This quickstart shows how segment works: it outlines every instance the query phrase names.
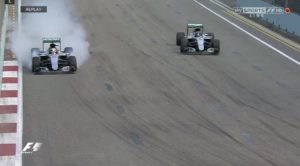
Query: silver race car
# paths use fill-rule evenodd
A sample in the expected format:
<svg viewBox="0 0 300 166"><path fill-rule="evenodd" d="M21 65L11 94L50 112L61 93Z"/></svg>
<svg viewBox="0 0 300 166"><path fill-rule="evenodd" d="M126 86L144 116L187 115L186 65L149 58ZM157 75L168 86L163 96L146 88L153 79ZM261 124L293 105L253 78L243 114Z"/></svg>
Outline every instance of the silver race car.
<svg viewBox="0 0 300 166"><path fill-rule="evenodd" d="M43 47L41 51L39 48L32 48L31 50L32 62L32 72L37 74L40 73L74 73L77 69L77 64L76 57L71 55L73 51L73 47L65 47L63 51L61 49L61 38L43 38Z"/></svg>
<svg viewBox="0 0 300 166"><path fill-rule="evenodd" d="M204 55L218 55L220 51L220 42L219 40L214 38L214 34L212 33L206 33L204 32L204 28L202 24L187 24L187 27L186 34L183 32L177 32L176 39L176 44L181 47L180 48L181 53L186 54L199 55L203 54Z"/></svg>

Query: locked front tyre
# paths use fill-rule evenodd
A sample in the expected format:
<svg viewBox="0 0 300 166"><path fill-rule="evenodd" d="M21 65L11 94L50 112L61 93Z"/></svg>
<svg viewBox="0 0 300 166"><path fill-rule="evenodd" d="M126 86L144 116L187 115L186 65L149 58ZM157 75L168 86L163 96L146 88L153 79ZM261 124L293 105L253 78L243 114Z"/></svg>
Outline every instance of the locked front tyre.
<svg viewBox="0 0 300 166"><path fill-rule="evenodd" d="M70 71L75 72L77 71L77 61L75 56L70 56L68 60L69 61Z"/></svg>
<svg viewBox="0 0 300 166"><path fill-rule="evenodd" d="M39 71L40 67L40 57L33 57L32 60L32 72L34 72L34 73Z"/></svg>

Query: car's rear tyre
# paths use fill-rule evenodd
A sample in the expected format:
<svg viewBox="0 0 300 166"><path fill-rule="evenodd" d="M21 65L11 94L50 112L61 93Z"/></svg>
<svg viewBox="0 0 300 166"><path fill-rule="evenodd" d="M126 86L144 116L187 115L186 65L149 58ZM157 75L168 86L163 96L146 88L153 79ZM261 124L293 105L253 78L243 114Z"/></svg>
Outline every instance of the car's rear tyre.
<svg viewBox="0 0 300 166"><path fill-rule="evenodd" d="M40 66L40 58L38 57L33 57L32 60L32 72L37 72L39 70Z"/></svg>
<svg viewBox="0 0 300 166"><path fill-rule="evenodd" d="M213 46L216 50L214 54L217 55L219 54L220 50L220 41L217 39L216 38L213 42Z"/></svg>
<svg viewBox="0 0 300 166"><path fill-rule="evenodd" d="M70 56L68 60L69 61L69 65L72 72L78 71L77 70L77 61L75 56Z"/></svg>
<svg viewBox="0 0 300 166"><path fill-rule="evenodd" d="M64 53L69 53L69 54L73 53L73 48L71 47L65 47L64 49Z"/></svg>
<svg viewBox="0 0 300 166"><path fill-rule="evenodd" d="M34 57L38 57L40 53L40 49L38 48L31 48L31 56Z"/></svg>
<svg viewBox="0 0 300 166"><path fill-rule="evenodd" d="M181 39L185 37L185 33L183 32L177 32L176 37L176 45L179 46L181 45Z"/></svg>
<svg viewBox="0 0 300 166"><path fill-rule="evenodd" d="M181 43L180 47L180 51L183 53L184 53L188 45L188 39L184 37L185 38L182 38L180 43Z"/></svg>

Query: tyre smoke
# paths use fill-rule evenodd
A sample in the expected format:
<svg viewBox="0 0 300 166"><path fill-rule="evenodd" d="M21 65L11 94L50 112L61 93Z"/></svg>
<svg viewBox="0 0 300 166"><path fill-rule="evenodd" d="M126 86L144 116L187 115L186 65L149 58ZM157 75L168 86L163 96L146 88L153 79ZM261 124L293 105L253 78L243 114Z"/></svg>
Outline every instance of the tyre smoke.
<svg viewBox="0 0 300 166"><path fill-rule="evenodd" d="M9 34L11 43L10 44L12 50L16 55L19 61L22 61L23 65L31 69L31 48L38 48L42 49L42 37L60 37L62 41L62 51L66 47L73 47L74 51L73 54L77 59L78 67L84 63L88 59L89 55L89 44L86 40L86 33L83 26L79 23L73 15L72 16L71 0L36 0L30 3L22 4L22 6L47 6L47 13L22 13L22 21L21 28Z"/></svg>

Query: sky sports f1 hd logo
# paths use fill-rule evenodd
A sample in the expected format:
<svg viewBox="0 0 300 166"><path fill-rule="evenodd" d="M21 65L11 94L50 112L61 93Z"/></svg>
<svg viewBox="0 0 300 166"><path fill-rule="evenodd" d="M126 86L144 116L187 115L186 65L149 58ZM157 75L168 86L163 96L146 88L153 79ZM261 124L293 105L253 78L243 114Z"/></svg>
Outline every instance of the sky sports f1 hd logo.
<svg viewBox="0 0 300 166"><path fill-rule="evenodd" d="M288 14L290 13L290 9L289 8L277 7L235 7L234 10L236 13L241 14Z"/></svg>
<svg viewBox="0 0 300 166"><path fill-rule="evenodd" d="M42 144L43 143L37 142L30 142L26 143L26 144L22 150L22 153L29 154L33 154L31 153L36 152L41 148Z"/></svg>

